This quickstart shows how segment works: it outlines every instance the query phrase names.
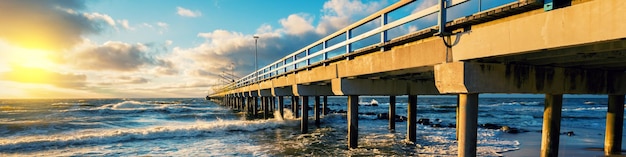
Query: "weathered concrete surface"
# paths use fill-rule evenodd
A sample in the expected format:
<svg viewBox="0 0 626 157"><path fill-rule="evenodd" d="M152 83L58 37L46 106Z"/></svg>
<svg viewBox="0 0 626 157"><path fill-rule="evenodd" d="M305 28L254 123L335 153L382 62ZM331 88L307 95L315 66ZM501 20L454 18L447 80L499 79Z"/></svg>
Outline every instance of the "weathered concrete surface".
<svg viewBox="0 0 626 157"><path fill-rule="evenodd" d="M275 87L280 87L293 86L291 85L296 84L295 78L295 74L291 73L289 74L288 74L274 78L275 79L272 79L274 88Z"/></svg>
<svg viewBox="0 0 626 157"><path fill-rule="evenodd" d="M276 87L271 89L272 95L275 96L293 96L293 91L292 86L287 86L283 87Z"/></svg>
<svg viewBox="0 0 626 157"><path fill-rule="evenodd" d="M603 41L619 39L626 37L626 17L623 13L626 12L626 1L620 0L596 0L546 12L539 10L512 16L473 26L471 31L462 35L458 44L453 47L453 59L457 61L485 57L501 55L509 55L517 53L522 53L541 50L547 50L549 54L550 49Z"/></svg>
<svg viewBox="0 0 626 157"><path fill-rule="evenodd" d="M454 62L442 64L435 66L435 82L439 92L444 93L551 93L574 94L596 94L619 93L624 93L623 82L626 78L622 72L617 72L598 70L588 70L568 68L560 68L540 66L495 64L485 63Z"/></svg>
<svg viewBox="0 0 626 157"><path fill-rule="evenodd" d="M337 78L337 68L336 64L330 64L332 65L324 66L320 66L307 70L298 71L295 75L295 82L299 84L309 83L314 82L319 82L329 80L335 78Z"/></svg>
<svg viewBox="0 0 626 157"><path fill-rule="evenodd" d="M356 57L351 60L337 62L337 78L342 78L362 75L379 73L400 70L409 70L412 68L417 68L427 66L431 66L440 63L445 62L445 46L439 38L429 38L394 47L389 51L378 53L372 53Z"/></svg>
<svg viewBox="0 0 626 157"><path fill-rule="evenodd" d="M331 95L333 94L330 85L292 85L293 93L296 96L307 96L326 95Z"/></svg>
<svg viewBox="0 0 626 157"><path fill-rule="evenodd" d="M272 91L271 93L271 88L267 89L263 89L259 90L259 96L267 97L269 96L273 96Z"/></svg>
<svg viewBox="0 0 626 157"><path fill-rule="evenodd" d="M375 79L377 80L369 79L349 79L344 78L340 79L333 79L331 82L332 88L332 92L336 95L400 95L411 94L415 95L420 94L439 94L439 92L435 86L434 81L430 80L421 80L417 81L401 80Z"/></svg>

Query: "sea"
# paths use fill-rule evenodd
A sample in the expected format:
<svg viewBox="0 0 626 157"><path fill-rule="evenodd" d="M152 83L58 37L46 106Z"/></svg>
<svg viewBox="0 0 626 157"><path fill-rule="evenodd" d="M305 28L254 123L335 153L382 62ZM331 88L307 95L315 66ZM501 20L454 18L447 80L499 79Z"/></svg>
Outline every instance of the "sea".
<svg viewBox="0 0 626 157"><path fill-rule="evenodd" d="M406 121L395 122L395 130L388 130L388 121L378 117L379 114L388 112L389 103L388 97L360 97L358 148L351 149L347 148L347 131L346 107L347 97L329 97L328 106L330 113L321 116L321 125L315 126L313 116L313 110L309 110L309 129L307 134L300 134L300 120L294 117L290 109L284 109L285 115L281 117L277 109L272 119L255 119L245 113L199 98L103 99L0 99L0 156L456 156L457 150L456 135L454 126L456 113L456 98L443 96L419 97L418 100L417 117L423 120L428 119L429 124L417 124L417 142L406 141ZM480 98L479 103L478 156L502 156L508 152L515 152L526 146L523 139L541 132L544 104L544 98ZM581 148L603 148L607 98L564 98L563 103L561 129L563 143L567 144L567 138L576 138ZM397 97L396 112L398 116L407 116L407 97ZM379 102L377 106L368 105L373 99ZM503 126L516 130L516 132L504 131ZM290 99L286 98L287 107L290 103Z"/></svg>

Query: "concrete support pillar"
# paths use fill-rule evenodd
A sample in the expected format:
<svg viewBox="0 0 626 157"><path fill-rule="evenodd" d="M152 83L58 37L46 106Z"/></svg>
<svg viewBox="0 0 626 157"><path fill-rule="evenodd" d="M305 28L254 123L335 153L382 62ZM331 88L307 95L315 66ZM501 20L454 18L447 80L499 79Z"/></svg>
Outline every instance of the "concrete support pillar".
<svg viewBox="0 0 626 157"><path fill-rule="evenodd" d="M390 96L389 99L389 110L388 114L389 122L389 130L395 130L395 124L396 106L396 96Z"/></svg>
<svg viewBox="0 0 626 157"><path fill-rule="evenodd" d="M301 122L301 133L303 134L308 133L308 96L301 96L302 103L301 108L302 115Z"/></svg>
<svg viewBox="0 0 626 157"><path fill-rule="evenodd" d="M297 118L296 111L296 105L297 107L296 103L298 100L297 101L296 96L291 96L291 108L292 116L295 118Z"/></svg>
<svg viewBox="0 0 626 157"><path fill-rule="evenodd" d="M251 112L249 110L248 104L249 106L249 97L243 97L243 110L247 113Z"/></svg>
<svg viewBox="0 0 626 157"><path fill-rule="evenodd" d="M269 117L269 102L268 104L269 100L268 102L269 98L267 97L262 97L262 103L263 113L263 117L264 119L268 119Z"/></svg>
<svg viewBox="0 0 626 157"><path fill-rule="evenodd" d="M355 95L350 95L348 97L347 122L348 120L348 147L351 148L357 148L358 146L358 108L359 96Z"/></svg>
<svg viewBox="0 0 626 157"><path fill-rule="evenodd" d="M562 105L562 94L545 94L545 103L543 119L542 137L541 150L541 157L557 157L558 155L560 130L560 126Z"/></svg>
<svg viewBox="0 0 626 157"><path fill-rule="evenodd" d="M253 104L253 109L252 113L253 111L252 115L254 115L256 117L257 114L259 97L254 97Z"/></svg>
<svg viewBox="0 0 626 157"><path fill-rule="evenodd" d="M278 107L279 113L282 119L283 117L284 119L284 97L282 96L278 96Z"/></svg>
<svg viewBox="0 0 626 157"><path fill-rule="evenodd" d="M457 124L458 128L458 157L476 157L477 136L477 132L478 104L478 94L474 93L468 94L459 94L459 123Z"/></svg>
<svg viewBox="0 0 626 157"><path fill-rule="evenodd" d="M245 97L241 96L239 100L239 110L242 111L244 110L244 107Z"/></svg>
<svg viewBox="0 0 626 157"><path fill-rule="evenodd" d="M246 111L249 115L251 112L251 99L253 98L249 97L245 97L245 105Z"/></svg>
<svg viewBox="0 0 626 157"><path fill-rule="evenodd" d="M314 99L314 113L315 121L315 125L319 127L320 123L320 96L315 96Z"/></svg>
<svg viewBox="0 0 626 157"><path fill-rule="evenodd" d="M235 108L237 110L241 109L240 108L241 101L241 97L238 96L237 98L236 96L235 103L236 101Z"/></svg>
<svg viewBox="0 0 626 157"><path fill-rule="evenodd" d="M271 114L273 114L276 108L276 97L270 97L270 108Z"/></svg>
<svg viewBox="0 0 626 157"><path fill-rule="evenodd" d="M605 142L604 151L606 156L613 155L621 155L622 139L623 129L624 107L624 102L625 100L624 95L609 95L608 104L608 109L606 119Z"/></svg>
<svg viewBox="0 0 626 157"><path fill-rule="evenodd" d="M239 99L239 97L233 97L233 103L234 101L233 105L233 109L236 110L238 109Z"/></svg>
<svg viewBox="0 0 626 157"><path fill-rule="evenodd" d="M409 95L408 97L407 120L408 118L407 125L407 140L408 140L412 142L416 142L416 138L417 118L416 120L417 112L417 95Z"/></svg>
<svg viewBox="0 0 626 157"><path fill-rule="evenodd" d="M456 95L456 126L455 124L456 130L456 138L458 142L459 136L459 128L460 118L459 120L460 114L460 96L458 95Z"/></svg>
<svg viewBox="0 0 626 157"><path fill-rule="evenodd" d="M294 113L295 118L299 118L300 117L299 115L298 108L300 105L300 98L299 96L295 96L295 102L293 107Z"/></svg>
<svg viewBox="0 0 626 157"><path fill-rule="evenodd" d="M327 99L328 101L327 96L323 96L323 103L322 108L322 112L325 116L328 112L327 109L328 108L327 105Z"/></svg>
<svg viewBox="0 0 626 157"><path fill-rule="evenodd" d="M232 108L232 98L230 95L227 99L228 101L227 106L230 108Z"/></svg>

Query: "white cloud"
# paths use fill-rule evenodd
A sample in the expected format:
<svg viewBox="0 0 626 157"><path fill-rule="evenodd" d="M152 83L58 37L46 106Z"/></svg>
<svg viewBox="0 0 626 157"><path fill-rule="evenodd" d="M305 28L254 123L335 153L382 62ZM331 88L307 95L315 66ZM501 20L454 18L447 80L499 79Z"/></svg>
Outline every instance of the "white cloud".
<svg viewBox="0 0 626 157"><path fill-rule="evenodd" d="M165 42L165 46L169 46L173 44L173 41L171 40L166 40Z"/></svg>
<svg viewBox="0 0 626 157"><path fill-rule="evenodd" d="M116 41L110 41L100 45L93 44L86 41L86 43L82 45L73 52L65 56L67 63L76 69L89 70L94 70L98 71L100 70L123 71L136 71L145 66L150 65L161 65L163 61L150 55L150 47L140 43L136 44L132 44Z"/></svg>
<svg viewBox="0 0 626 157"><path fill-rule="evenodd" d="M143 28L144 27L153 28L154 26L150 24L146 23L142 23Z"/></svg>
<svg viewBox="0 0 626 157"><path fill-rule="evenodd" d="M385 1L375 1L367 3L364 3L358 0L332 0L325 3L322 10L323 15L315 31L319 34L329 34L350 24L355 21L373 13L383 8L387 2Z"/></svg>
<svg viewBox="0 0 626 157"><path fill-rule="evenodd" d="M117 20L117 21L124 29L129 30L135 30L135 28L131 27L129 24L128 20L124 19L122 20Z"/></svg>
<svg viewBox="0 0 626 157"><path fill-rule="evenodd" d="M196 10L197 11L192 11L188 9L180 7L177 7L177 14L184 17L198 17L202 15L202 13L200 11Z"/></svg>
<svg viewBox="0 0 626 157"><path fill-rule="evenodd" d="M167 23L163 22L157 22L157 25L160 29L158 31L159 34L162 34L168 30L169 26Z"/></svg>
<svg viewBox="0 0 626 157"><path fill-rule="evenodd" d="M293 15L289 15L286 19L282 19L279 21L280 23L286 31L287 34L297 35L301 35L308 32L309 32L315 29L314 28L312 24L313 19L309 17L305 14L291 14Z"/></svg>
<svg viewBox="0 0 626 157"><path fill-rule="evenodd" d="M112 18L99 14L106 22L89 19L78 12L85 9L84 1L36 1L14 0L2 0L0 3L0 18L2 22L0 25L0 38L12 45L39 49L58 50L67 49L81 42L83 35L102 33L102 28L108 24L114 24ZM90 14L92 18L97 18L95 14Z"/></svg>
<svg viewBox="0 0 626 157"><path fill-rule="evenodd" d="M169 25L167 23L163 22L157 22L157 26L161 27L162 28L167 29Z"/></svg>
<svg viewBox="0 0 626 157"><path fill-rule="evenodd" d="M105 22L109 25L114 27L115 26L116 26L115 20L113 18L106 14L103 14L95 12L93 13L83 13L83 17L84 16L88 19L93 21L97 21L100 20Z"/></svg>

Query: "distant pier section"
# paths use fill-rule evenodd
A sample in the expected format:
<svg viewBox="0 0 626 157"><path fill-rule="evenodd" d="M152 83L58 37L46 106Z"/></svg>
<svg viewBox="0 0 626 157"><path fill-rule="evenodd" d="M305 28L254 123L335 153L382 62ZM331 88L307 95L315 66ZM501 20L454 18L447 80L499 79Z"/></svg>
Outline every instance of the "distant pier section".
<svg viewBox="0 0 626 157"><path fill-rule="evenodd" d="M458 156L476 156L478 105L478 98L481 93L524 93L545 94L545 107L543 119L541 154L536 155L548 157L558 156L559 137L563 94L603 94L609 96L604 150L606 155L620 154L622 145L624 106L624 96L626 89L626 0L565 0L561 1L543 0L510 0L496 1L503 4L493 5L486 0L440 0L438 4L398 17L395 11L408 8L414 10L418 1L402 0L276 61L208 95L207 99L254 114L261 110L266 114L273 110L284 111L284 98L292 98L291 110L302 117L301 133L307 133L309 97L315 102L315 120L319 124L320 105L326 105L326 96L347 96L348 138L348 148L358 147L358 104L359 96L373 95L390 97L390 129L394 129L395 96L408 95L407 140L416 142L416 112L418 95L458 95L457 116ZM414 26L420 29L402 34L394 34L399 28ZM468 12L454 11L469 7L477 7Z"/></svg>

